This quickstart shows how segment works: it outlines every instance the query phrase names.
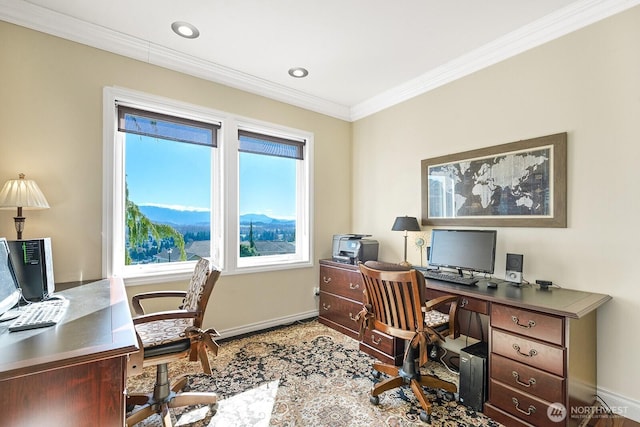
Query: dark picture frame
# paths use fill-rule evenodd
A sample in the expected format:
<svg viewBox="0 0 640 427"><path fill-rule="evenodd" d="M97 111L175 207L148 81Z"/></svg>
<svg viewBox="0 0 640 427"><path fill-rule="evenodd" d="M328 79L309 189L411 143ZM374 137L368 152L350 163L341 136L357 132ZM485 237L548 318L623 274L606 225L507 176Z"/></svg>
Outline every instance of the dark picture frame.
<svg viewBox="0 0 640 427"><path fill-rule="evenodd" d="M554 227L563 228L567 226L567 132L422 160L421 165L422 209L422 225L431 226L451 225L456 226L539 227Z"/></svg>

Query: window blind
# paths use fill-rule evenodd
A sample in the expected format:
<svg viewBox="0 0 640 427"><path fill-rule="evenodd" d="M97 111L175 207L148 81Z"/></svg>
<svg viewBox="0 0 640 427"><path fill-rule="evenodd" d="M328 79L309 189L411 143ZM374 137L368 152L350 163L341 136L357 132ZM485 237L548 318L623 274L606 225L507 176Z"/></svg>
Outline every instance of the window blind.
<svg viewBox="0 0 640 427"><path fill-rule="evenodd" d="M181 142L217 147L217 131L222 126L218 123L210 123L148 111L142 110L121 105L117 105L118 117L118 130L124 132L146 136L159 138Z"/></svg>
<svg viewBox="0 0 640 427"><path fill-rule="evenodd" d="M305 142L279 137L257 133L238 129L239 151L243 152L259 154L303 160Z"/></svg>

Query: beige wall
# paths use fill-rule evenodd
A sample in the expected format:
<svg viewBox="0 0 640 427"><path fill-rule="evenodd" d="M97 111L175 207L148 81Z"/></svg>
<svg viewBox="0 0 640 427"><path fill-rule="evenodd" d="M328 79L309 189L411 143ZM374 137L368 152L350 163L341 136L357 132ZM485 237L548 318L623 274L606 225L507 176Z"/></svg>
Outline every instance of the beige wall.
<svg viewBox="0 0 640 427"><path fill-rule="evenodd" d="M562 229L499 228L496 275L503 275L505 252L524 253L525 278L532 281L543 277L568 288L609 293L614 299L598 311L598 387L639 404L637 357L640 347L633 331L640 323L640 309L635 263L640 257L638 214L640 98L640 7L636 8L372 116L350 124L278 102L0 22L0 182L24 172L39 183L53 208L27 212L26 237L52 236L57 282L99 278L101 270L102 169L102 87L115 85L314 132L315 136L315 259L329 257L331 234L346 232L372 233L380 242L380 258L391 261L402 258L402 234L389 231L396 215L420 215L420 159L560 132L568 132L568 228ZM310 295L319 275L316 267L272 273L221 277L206 322L223 331L315 310L318 302ZM0 235L14 237L12 211L0 211ZM409 260L418 263L418 254L410 239ZM172 287L168 285L135 287L130 292Z"/></svg>
<svg viewBox="0 0 640 427"><path fill-rule="evenodd" d="M20 171L36 180L48 199L52 209L28 212L24 238L48 236L52 238L56 282L97 279L101 274L102 166L102 91L104 86L118 86L312 132L315 137L314 251L316 259L330 256L332 234L348 231L350 219L351 157L349 123L227 87L8 24L0 21L0 181L15 178ZM205 323L222 331L299 315L317 310L317 300L312 293L318 281L318 266L311 268L259 274L222 276L216 288ZM14 211L0 211L0 236L15 238L13 222ZM139 286L128 289L130 293L176 286L170 284L162 286Z"/></svg>
<svg viewBox="0 0 640 427"><path fill-rule="evenodd" d="M640 346L635 330L640 326L640 289L636 265L640 257L639 189L640 181L640 48L640 6L362 120L354 124L353 227L373 234L381 243L381 259L396 261L402 258L402 234L389 231L397 215L421 216L420 160L447 154L561 132L568 132L568 227L560 229L538 228L498 228L496 275L504 278L505 252L524 254L524 273L527 280L549 279L563 287L610 294L614 299L598 311L598 384L600 388L636 401L640 400L638 361ZM410 238L409 260L419 264L419 253Z"/></svg>

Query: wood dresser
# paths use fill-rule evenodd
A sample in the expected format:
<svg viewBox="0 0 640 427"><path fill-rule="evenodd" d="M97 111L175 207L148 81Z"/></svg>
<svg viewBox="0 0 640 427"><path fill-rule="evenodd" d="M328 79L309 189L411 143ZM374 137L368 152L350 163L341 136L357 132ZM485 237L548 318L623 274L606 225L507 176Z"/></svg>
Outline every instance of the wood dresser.
<svg viewBox="0 0 640 427"><path fill-rule="evenodd" d="M355 319L356 314L362 309L364 285L358 267L354 265L336 262L329 260L320 260L319 287L320 291L319 300L319 322L339 331L358 340L359 326ZM401 365L404 348L404 341L376 331L367 331L360 344L361 350L384 362L397 365Z"/></svg>
<svg viewBox="0 0 640 427"><path fill-rule="evenodd" d="M61 322L50 327L17 332L8 332L7 325L0 326L0 393L2 405L0 425L10 427L38 426L105 427L123 426L125 415L125 385L128 354L138 351L137 342L124 285L121 279L106 279L61 290L65 287L57 284L55 294L63 296L69 300L69 306Z"/></svg>

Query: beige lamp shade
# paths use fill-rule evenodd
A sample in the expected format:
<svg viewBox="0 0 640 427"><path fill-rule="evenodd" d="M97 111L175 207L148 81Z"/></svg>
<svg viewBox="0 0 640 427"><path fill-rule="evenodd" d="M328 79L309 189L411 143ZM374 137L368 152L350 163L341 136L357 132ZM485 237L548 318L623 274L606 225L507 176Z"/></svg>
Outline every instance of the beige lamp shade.
<svg viewBox="0 0 640 427"><path fill-rule="evenodd" d="M35 181L25 179L25 175L21 173L19 179L9 180L5 183L0 193L0 209L5 209L21 207L25 209L45 209L50 207L44 195Z"/></svg>
<svg viewBox="0 0 640 427"><path fill-rule="evenodd" d="M21 240L25 219L22 215L22 209L45 209L50 207L44 195L35 181L25 179L25 175L20 173L18 179L10 180L5 183L0 193L0 209L4 209L17 208L17 214L14 218L17 234L17 238Z"/></svg>

